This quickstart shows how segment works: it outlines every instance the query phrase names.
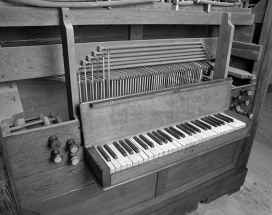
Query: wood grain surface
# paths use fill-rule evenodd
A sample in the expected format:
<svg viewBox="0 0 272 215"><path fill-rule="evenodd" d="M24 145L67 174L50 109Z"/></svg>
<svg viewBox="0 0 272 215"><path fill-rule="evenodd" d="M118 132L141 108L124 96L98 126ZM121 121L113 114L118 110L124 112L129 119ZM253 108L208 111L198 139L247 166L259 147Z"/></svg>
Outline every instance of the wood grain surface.
<svg viewBox="0 0 272 215"><path fill-rule="evenodd" d="M124 137L157 128L162 126L207 114L226 109L229 105L229 101L231 89L231 81L227 79L225 80L215 81L178 87L155 91L151 93L145 93L138 95L127 96L88 103L81 104L80 108L84 138L86 146L98 145L114 139ZM99 129L103 126L103 130Z"/></svg>

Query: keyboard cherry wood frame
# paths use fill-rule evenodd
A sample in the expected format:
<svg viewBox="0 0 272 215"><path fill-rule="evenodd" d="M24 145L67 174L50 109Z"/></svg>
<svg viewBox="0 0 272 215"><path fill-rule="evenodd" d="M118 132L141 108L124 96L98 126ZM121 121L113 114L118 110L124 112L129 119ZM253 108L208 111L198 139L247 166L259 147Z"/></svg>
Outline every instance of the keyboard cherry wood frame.
<svg viewBox="0 0 272 215"><path fill-rule="evenodd" d="M95 147L123 139L152 130L169 126L184 121L219 112L226 109L229 105L229 99L231 91L231 85L232 81L228 79L219 80L184 86L149 92L139 95L134 95L91 102L81 104L81 113L85 150L85 160L103 188L109 187L136 179L171 166L184 159L191 157L200 153L206 152L246 136L248 131L247 127L209 140L189 148L153 160L116 173L111 174L108 166L95 149Z"/></svg>

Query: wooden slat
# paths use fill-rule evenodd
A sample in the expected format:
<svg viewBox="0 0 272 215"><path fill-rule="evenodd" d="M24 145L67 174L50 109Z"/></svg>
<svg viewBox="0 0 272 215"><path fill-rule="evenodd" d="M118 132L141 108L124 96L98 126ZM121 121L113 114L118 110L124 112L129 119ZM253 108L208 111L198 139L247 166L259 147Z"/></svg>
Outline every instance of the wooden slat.
<svg viewBox="0 0 272 215"><path fill-rule="evenodd" d="M232 44L234 32L234 26L231 22L231 14L227 13L224 13L222 18L222 22L220 26L217 47L216 57L214 69L214 79L226 78L227 77L229 64L230 59L230 55Z"/></svg>
<svg viewBox="0 0 272 215"><path fill-rule="evenodd" d="M157 174L152 174L148 176L141 179L107 191L101 191L96 184L90 185L63 195L57 196L53 198L31 205L24 207L23 206L23 210L44 214L57 215L75 215L73 214L82 215L90 214L101 215L109 215L146 201L154 197L155 193L156 180Z"/></svg>
<svg viewBox="0 0 272 215"><path fill-rule="evenodd" d="M233 67L229 67L228 71L228 75L229 75L242 79L256 79L256 76L251 74L252 73L246 72L248 71L238 69Z"/></svg>
<svg viewBox="0 0 272 215"><path fill-rule="evenodd" d="M60 194L91 184L95 183L93 178L88 169L84 164L84 162L80 162L77 166L68 166L60 168L40 174L35 175L21 179L15 181L16 190L17 190L21 205L23 206L44 200L48 198L53 197Z"/></svg>
<svg viewBox="0 0 272 215"><path fill-rule="evenodd" d="M231 90L231 81L227 79L225 80L215 81L178 87L135 95L118 98L109 99L95 102L81 104L80 108L84 138L86 146L98 145L104 142L115 138L127 136L159 127L165 125L178 122L225 109L229 107L229 101Z"/></svg>
<svg viewBox="0 0 272 215"><path fill-rule="evenodd" d="M1 48L0 53L0 69L1 67L0 76L0 82L3 82L13 80L28 79L32 78L45 77L64 74L64 65L62 53L62 49L61 45L44 45L42 46L33 46L5 48ZM96 50L98 45L110 47L111 46L119 46L131 44L131 45L140 43L142 44L167 43L174 43L180 41L203 41L210 49L214 57L216 52L217 38L196 38L194 39L176 39L154 40L145 40L141 41L137 40L134 41L110 42L83 43L75 44L76 56L76 65L80 65L80 61L85 58L87 54L90 54L90 50Z"/></svg>
<svg viewBox="0 0 272 215"><path fill-rule="evenodd" d="M68 105L69 119L71 120L75 119L75 117L79 115L78 110L79 99L79 95L77 83L77 67L75 61L76 61L75 54L75 43L74 32L73 27L69 19L70 12L69 14L69 8L60 8L61 24L62 44L64 63L65 75L66 81L67 101Z"/></svg>
<svg viewBox="0 0 272 215"><path fill-rule="evenodd" d="M263 23L263 22L265 15L266 8L268 0L262 0L260 1L254 6L252 10L252 14L256 14L255 15L254 23Z"/></svg>
<svg viewBox="0 0 272 215"><path fill-rule="evenodd" d="M110 10L104 9L71 9L71 21L73 25L97 25L120 24L118 25L127 24L181 24L204 25L220 25L222 14L218 13L188 13L172 11L152 10L130 10L126 9L122 10L114 9ZM23 7L20 10L16 7L5 8L0 8L0 27L17 26L43 26L60 25L60 20L58 14L58 9ZM233 14L232 19L232 23L235 25L253 25L254 15L248 14Z"/></svg>
<svg viewBox="0 0 272 215"><path fill-rule="evenodd" d="M66 122L59 124L33 129L30 131L22 131L15 135L11 135L4 138L10 163L13 176L15 180L36 174L41 173L52 170L62 167L70 165L69 161L67 148L66 143L67 139L73 138L76 143L80 145L80 149L77 155L82 161L83 157L83 150L81 145L82 143L80 134L79 123L76 119L73 121ZM52 150L49 146L48 140L51 135L56 135L59 139L62 145L59 150L63 157L63 161L59 164L55 164L51 159L51 152Z"/></svg>
<svg viewBox="0 0 272 215"><path fill-rule="evenodd" d="M248 59L256 61L258 61L260 60L260 56L262 51L262 47L263 46L250 43L245 43L241 42L233 41L231 53L231 55Z"/></svg>

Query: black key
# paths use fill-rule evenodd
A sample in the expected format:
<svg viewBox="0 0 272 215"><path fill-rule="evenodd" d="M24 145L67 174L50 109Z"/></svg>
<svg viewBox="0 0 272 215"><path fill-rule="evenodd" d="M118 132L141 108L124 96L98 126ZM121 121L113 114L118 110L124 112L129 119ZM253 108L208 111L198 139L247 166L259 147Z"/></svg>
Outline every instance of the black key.
<svg viewBox="0 0 272 215"><path fill-rule="evenodd" d="M152 134L151 133L147 133L147 135L157 143L160 145L162 145L162 141Z"/></svg>
<svg viewBox="0 0 272 215"><path fill-rule="evenodd" d="M140 138L148 145L153 148L154 146L154 144L145 137L143 135L139 135Z"/></svg>
<svg viewBox="0 0 272 215"><path fill-rule="evenodd" d="M146 150L148 149L148 147L143 141L138 138L139 137L134 136L133 139Z"/></svg>
<svg viewBox="0 0 272 215"><path fill-rule="evenodd" d="M117 155L113 152L111 148L106 144L105 143L104 147L114 159L118 159Z"/></svg>
<svg viewBox="0 0 272 215"><path fill-rule="evenodd" d="M233 122L235 121L231 118L222 114L217 114L219 115L225 118L226 118L232 122Z"/></svg>
<svg viewBox="0 0 272 215"><path fill-rule="evenodd" d="M189 126L184 123L183 125L190 131L194 134L198 133L197 132Z"/></svg>
<svg viewBox="0 0 272 215"><path fill-rule="evenodd" d="M113 142L113 144L119 151L123 156L127 156L127 152L116 142Z"/></svg>
<svg viewBox="0 0 272 215"><path fill-rule="evenodd" d="M193 125L189 123L185 122L187 123L184 123L194 130L199 133L201 133L201 130Z"/></svg>
<svg viewBox="0 0 272 215"><path fill-rule="evenodd" d="M108 156L101 146L98 146L97 148L98 150L102 155L105 159L105 160L109 162L110 161L111 161L110 157Z"/></svg>
<svg viewBox="0 0 272 215"><path fill-rule="evenodd" d="M182 126L184 125L176 125L176 127L185 133L191 136L192 136L192 132L188 131L185 127Z"/></svg>
<svg viewBox="0 0 272 215"><path fill-rule="evenodd" d="M173 142L173 138L172 138L168 135L162 131L161 130L157 130L157 134L158 133L165 138L170 142Z"/></svg>
<svg viewBox="0 0 272 215"><path fill-rule="evenodd" d="M158 138L164 143L167 143L168 141L165 137L158 133L154 131L151 133L153 134Z"/></svg>
<svg viewBox="0 0 272 215"><path fill-rule="evenodd" d="M171 130L183 138L185 138L185 135L181 132L173 127L169 127L170 131Z"/></svg>
<svg viewBox="0 0 272 215"><path fill-rule="evenodd" d="M174 133L174 132L167 128L163 129L168 133L176 138L176 139L180 139L180 136Z"/></svg>
<svg viewBox="0 0 272 215"><path fill-rule="evenodd" d="M199 123L195 121L191 121L191 123L195 125L196 126L197 126L202 129L205 130L207 130L207 128Z"/></svg>
<svg viewBox="0 0 272 215"><path fill-rule="evenodd" d="M199 120L194 120L205 127L210 130L213 128L209 125Z"/></svg>
<svg viewBox="0 0 272 215"><path fill-rule="evenodd" d="M141 152L140 151L137 147L137 146L134 145L129 139L125 139L125 142L137 153Z"/></svg>
<svg viewBox="0 0 272 215"><path fill-rule="evenodd" d="M232 122L231 121L218 115L219 114L215 114L214 117L228 123Z"/></svg>
<svg viewBox="0 0 272 215"><path fill-rule="evenodd" d="M225 122L215 117L211 116L208 117L211 118L215 120L221 124L221 125L225 125Z"/></svg>
<svg viewBox="0 0 272 215"><path fill-rule="evenodd" d="M130 154L134 154L133 150L123 141L121 139L119 142L126 151Z"/></svg>
<svg viewBox="0 0 272 215"><path fill-rule="evenodd" d="M202 120L208 124L214 127L217 127L217 124L214 123L207 118L201 118L201 120Z"/></svg>
<svg viewBox="0 0 272 215"><path fill-rule="evenodd" d="M209 116L207 117L205 118L207 118L219 126L221 126L221 124L215 120L213 119Z"/></svg>

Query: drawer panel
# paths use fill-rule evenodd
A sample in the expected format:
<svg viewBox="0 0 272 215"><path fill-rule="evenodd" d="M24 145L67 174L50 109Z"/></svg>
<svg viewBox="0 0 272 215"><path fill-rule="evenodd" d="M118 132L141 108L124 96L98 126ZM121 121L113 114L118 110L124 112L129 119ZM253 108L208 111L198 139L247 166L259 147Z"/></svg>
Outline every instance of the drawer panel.
<svg viewBox="0 0 272 215"><path fill-rule="evenodd" d="M145 177L117 187L109 190L105 191L100 190L96 183L82 188L41 202L25 207L23 207L23 211L27 212L26 211L35 213L55 215L85 215L89 214L102 215L113 214L140 203L152 198L155 196L155 188L156 184L157 174L152 174Z"/></svg>
<svg viewBox="0 0 272 215"><path fill-rule="evenodd" d="M186 160L176 165L169 168L168 171L166 186L166 191L170 190L189 182L218 169L232 163L235 153L238 141L234 142L215 149L211 151L201 154Z"/></svg>

